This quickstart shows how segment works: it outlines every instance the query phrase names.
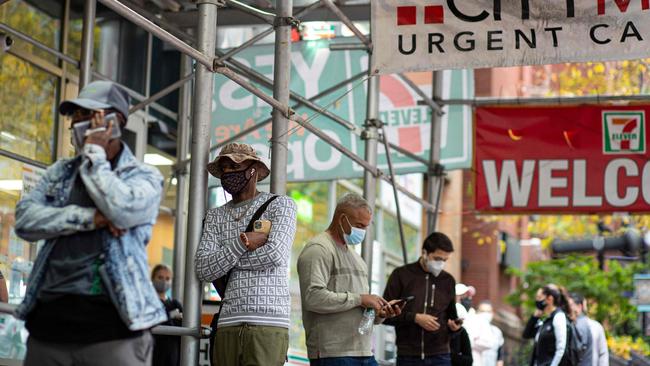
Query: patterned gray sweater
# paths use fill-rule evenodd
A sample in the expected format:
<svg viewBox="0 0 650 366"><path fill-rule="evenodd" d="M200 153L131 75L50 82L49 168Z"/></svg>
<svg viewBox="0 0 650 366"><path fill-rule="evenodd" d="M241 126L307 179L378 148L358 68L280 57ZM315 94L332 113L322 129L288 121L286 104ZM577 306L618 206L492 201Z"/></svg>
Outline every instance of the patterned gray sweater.
<svg viewBox="0 0 650 366"><path fill-rule="evenodd" d="M271 220L272 225L267 244L249 253L239 237L240 233L245 231L247 225L258 208L272 196L268 193L260 193L254 199L236 204L230 202L218 208L207 210L202 236L195 258L195 267L198 278L205 282L211 282L224 275L233 268L226 290L225 298L219 320L219 325L223 327L234 326L244 323L289 328L290 320L290 297L288 281L288 271L291 249L296 229L296 206L293 200L285 196L280 196L268 206L261 219Z"/></svg>

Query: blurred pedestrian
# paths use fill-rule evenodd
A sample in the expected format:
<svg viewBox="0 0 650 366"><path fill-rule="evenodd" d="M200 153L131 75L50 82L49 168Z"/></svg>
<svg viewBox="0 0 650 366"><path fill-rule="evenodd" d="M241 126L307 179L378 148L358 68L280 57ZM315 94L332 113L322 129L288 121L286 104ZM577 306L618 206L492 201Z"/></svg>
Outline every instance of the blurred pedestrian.
<svg viewBox="0 0 650 366"><path fill-rule="evenodd" d="M0 272L0 302L7 303L8 301L8 293L7 288L6 281L1 271Z"/></svg>
<svg viewBox="0 0 650 366"><path fill-rule="evenodd" d="M609 366L609 353L606 336L604 328L601 323L588 317L588 319L592 336L593 347L592 348L593 351L592 356L592 366ZM586 314L587 312L587 301L585 300L582 307L583 313Z"/></svg>
<svg viewBox="0 0 650 366"><path fill-rule="evenodd" d="M584 297L578 293L570 293L569 302L571 309L575 332L580 350L578 357L579 357L579 364L575 366L592 366L593 362L593 351L594 346L589 321L583 310Z"/></svg>
<svg viewBox="0 0 650 366"><path fill-rule="evenodd" d="M548 284L538 290L535 297L536 303L536 310L529 320L523 333L523 339L534 339L534 346L531 359L531 366L559 366L565 354L567 342L567 316L570 312L567 293L564 289L554 284Z"/></svg>
<svg viewBox="0 0 650 366"><path fill-rule="evenodd" d="M451 366L472 366L474 363L470 339L470 338L466 329L463 325L458 331L450 333L450 346ZM468 312L463 305L456 303L458 318L463 321L466 321L468 317Z"/></svg>
<svg viewBox="0 0 650 366"><path fill-rule="evenodd" d="M471 306L473 306L472 300L476 293L476 289L472 286L467 285L462 283L458 283L455 287L456 298L456 302L462 305L468 313L468 317L475 315L475 309Z"/></svg>
<svg viewBox="0 0 650 366"><path fill-rule="evenodd" d="M149 278L146 247L158 214L163 184L162 176L157 169L138 161L120 136L126 125L129 112L129 94L117 85L107 81L95 81L82 88L78 98L60 104L60 112L71 117L77 157L62 159L47 169L35 188L23 196L16 206L16 234L24 240L32 241L45 240L34 263L23 302L16 311L18 318L25 319L29 335L25 366L74 365L147 365L151 363L153 339L148 329L166 320L166 314Z"/></svg>
<svg viewBox="0 0 650 366"><path fill-rule="evenodd" d="M467 325L472 345L473 357L475 366L503 366L503 351L504 339L502 331L494 325L492 323L494 312L492 305L489 301L482 301L478 306L476 314L471 319Z"/></svg>
<svg viewBox="0 0 650 366"><path fill-rule="evenodd" d="M171 268L164 264L159 264L154 267L151 276L152 282L160 299L164 306L168 316L168 321L161 324L169 326L182 326L182 316L183 310L182 305L178 300L170 298L168 294L171 287L171 283L173 275ZM161 335L154 335L153 361L152 366L176 366L180 365L180 344L181 338L177 336Z"/></svg>
<svg viewBox="0 0 650 366"><path fill-rule="evenodd" d="M401 315L387 320L385 324L396 326L397 366L418 366L422 365L451 366L450 333L460 331L462 322L457 315L455 289L455 278L443 269L454 251L452 241L443 233L433 232L424 241L419 261L395 269L388 279L384 295L387 300L403 299L413 295L413 300L407 303Z"/></svg>
<svg viewBox="0 0 650 366"><path fill-rule="evenodd" d="M222 301L217 324L216 337L212 354L213 362L220 366L256 365L271 366L284 365L288 352L291 299L288 280L289 260L296 229L296 205L291 198L258 191L257 184L269 176L269 168L252 146L241 143L232 143L223 147L218 156L206 167L210 174L219 179L224 190L233 198L223 206L207 210L202 235L195 257L196 271L199 280L206 282L217 281Z"/></svg>
<svg viewBox="0 0 650 366"><path fill-rule="evenodd" d="M303 249L298 259L297 266L300 284L303 324L305 329L307 350L311 366L376 366L377 364L372 352L372 323L379 323L385 319L401 314L401 307L378 296L370 294L366 264L353 248L364 241L366 230L372 223L372 208L364 198L357 194L351 193L345 195L338 201L332 221L326 231L309 240Z"/></svg>

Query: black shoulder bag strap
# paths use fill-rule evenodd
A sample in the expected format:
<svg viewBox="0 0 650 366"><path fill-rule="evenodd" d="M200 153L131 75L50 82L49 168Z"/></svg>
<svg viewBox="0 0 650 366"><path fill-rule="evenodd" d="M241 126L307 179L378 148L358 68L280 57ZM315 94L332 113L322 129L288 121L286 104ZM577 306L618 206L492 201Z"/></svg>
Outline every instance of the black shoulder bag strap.
<svg viewBox="0 0 650 366"><path fill-rule="evenodd" d="M278 195L273 195L263 204L256 210L246 228L245 232L253 232L255 222L262 216L268 207L274 200L278 198ZM215 288L218 292L223 301L225 297L225 293L228 281L232 271L232 268L227 274L223 276L212 282ZM211 325L213 329L216 328L216 324L218 320L219 313L216 313L214 317Z"/></svg>

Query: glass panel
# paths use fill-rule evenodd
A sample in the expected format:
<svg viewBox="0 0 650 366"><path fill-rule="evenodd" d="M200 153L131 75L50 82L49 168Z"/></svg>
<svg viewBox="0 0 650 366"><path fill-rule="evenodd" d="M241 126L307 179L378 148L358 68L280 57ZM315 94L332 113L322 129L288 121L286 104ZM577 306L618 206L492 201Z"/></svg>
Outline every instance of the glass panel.
<svg viewBox="0 0 650 366"><path fill-rule="evenodd" d="M0 156L0 270L5 278L9 294L9 304L19 304L22 300L25 293L27 279L31 270L36 253L36 244L31 244L17 237L14 231L15 215L15 206L22 192L32 188L43 170ZM27 333L24 329L23 323L6 314L0 314L0 363L5 359L20 359L24 358Z"/></svg>
<svg viewBox="0 0 650 366"><path fill-rule="evenodd" d="M82 34L83 24L83 19L79 18L80 19L71 19L69 23L68 42L68 48L66 54L78 60L80 59L81 51ZM100 47L99 49L98 44L99 46L101 32L100 27L96 21L96 25L94 31L94 43L95 47L93 48L94 58L94 64L96 65L98 60Z"/></svg>
<svg viewBox="0 0 650 366"><path fill-rule="evenodd" d="M38 41L54 49L59 49L60 29L60 21L39 10L23 1L15 0L0 6L0 21ZM16 40L14 48L26 51L46 60L56 63L57 59L56 57L25 42Z"/></svg>
<svg viewBox="0 0 650 366"><path fill-rule="evenodd" d="M56 112L56 97L58 78L49 74L22 60L7 54L1 54L0 59L0 148L36 160L48 163L52 161L54 145L54 131Z"/></svg>

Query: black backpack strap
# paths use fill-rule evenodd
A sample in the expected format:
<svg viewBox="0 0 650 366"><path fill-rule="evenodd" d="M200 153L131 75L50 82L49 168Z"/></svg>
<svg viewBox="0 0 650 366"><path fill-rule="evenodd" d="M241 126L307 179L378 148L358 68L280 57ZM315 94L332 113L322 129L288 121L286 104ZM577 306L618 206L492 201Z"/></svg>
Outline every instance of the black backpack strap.
<svg viewBox="0 0 650 366"><path fill-rule="evenodd" d="M265 203L261 205L253 215L245 231L246 232L252 232L254 228L254 225L255 221L259 220L268 207L274 200L278 198L277 194L272 196L272 197L268 199Z"/></svg>

